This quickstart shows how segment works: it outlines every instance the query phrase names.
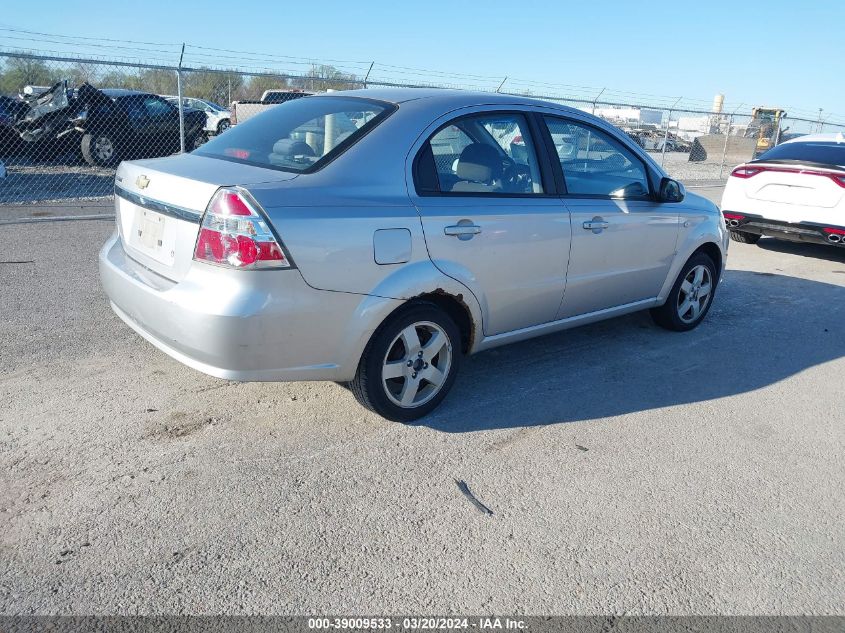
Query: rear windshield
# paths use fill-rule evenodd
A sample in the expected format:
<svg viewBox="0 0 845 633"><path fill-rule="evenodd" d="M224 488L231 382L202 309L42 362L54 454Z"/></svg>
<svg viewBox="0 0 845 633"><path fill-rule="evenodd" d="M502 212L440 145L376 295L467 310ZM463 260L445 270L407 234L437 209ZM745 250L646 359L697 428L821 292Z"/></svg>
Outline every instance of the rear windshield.
<svg viewBox="0 0 845 633"><path fill-rule="evenodd" d="M769 161L789 161L814 163L841 167L845 167L845 142L841 143L830 141L803 141L786 143L776 146L763 154L754 162Z"/></svg>
<svg viewBox="0 0 845 633"><path fill-rule="evenodd" d="M363 98L310 96L274 106L219 135L195 150L195 154L300 173L316 170L344 151L391 112L396 106Z"/></svg>

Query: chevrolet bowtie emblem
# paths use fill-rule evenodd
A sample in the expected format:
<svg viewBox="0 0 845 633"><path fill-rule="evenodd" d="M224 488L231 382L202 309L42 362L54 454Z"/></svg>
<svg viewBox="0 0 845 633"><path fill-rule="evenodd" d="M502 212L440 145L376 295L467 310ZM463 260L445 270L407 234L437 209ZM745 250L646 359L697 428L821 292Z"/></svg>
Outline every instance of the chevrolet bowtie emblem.
<svg viewBox="0 0 845 633"><path fill-rule="evenodd" d="M150 179L144 175L140 175L136 180L136 185L141 189L145 189L149 185Z"/></svg>

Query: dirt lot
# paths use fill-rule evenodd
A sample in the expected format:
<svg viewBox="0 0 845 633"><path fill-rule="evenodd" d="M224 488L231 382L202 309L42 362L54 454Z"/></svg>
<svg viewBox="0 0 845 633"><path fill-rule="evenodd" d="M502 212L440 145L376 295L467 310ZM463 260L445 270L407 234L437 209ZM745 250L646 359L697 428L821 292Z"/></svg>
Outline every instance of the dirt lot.
<svg viewBox="0 0 845 633"><path fill-rule="evenodd" d="M332 383L238 384L211 378L187 369L144 342L110 312L96 277L96 253L112 227L106 220L0 226L0 613L353 613L418 612L842 614L845 567L845 251L764 241L757 246L732 244L728 270L706 323L692 333L676 334L657 329L643 313L484 353L468 360L452 394L436 414L415 427L389 423L360 409L346 389ZM462 480L494 514L482 514L458 488Z"/></svg>

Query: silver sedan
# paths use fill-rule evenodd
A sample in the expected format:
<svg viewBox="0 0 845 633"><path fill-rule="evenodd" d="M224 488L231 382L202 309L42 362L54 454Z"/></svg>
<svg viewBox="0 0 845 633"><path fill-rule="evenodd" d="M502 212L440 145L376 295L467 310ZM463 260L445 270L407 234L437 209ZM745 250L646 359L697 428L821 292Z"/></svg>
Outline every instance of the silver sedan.
<svg viewBox="0 0 845 633"><path fill-rule="evenodd" d="M643 309L650 309L656 324L679 332L697 327L710 309L725 261L728 237L718 207L687 192L623 133L594 116L561 105L519 97L458 91L405 89L338 92L286 102L239 125L187 155L122 163L115 181L116 231L100 251L101 281L117 315L151 343L188 366L220 378L245 381L329 380L347 383L361 404L392 420L411 421L429 413L445 398L455 379L463 355Z"/></svg>

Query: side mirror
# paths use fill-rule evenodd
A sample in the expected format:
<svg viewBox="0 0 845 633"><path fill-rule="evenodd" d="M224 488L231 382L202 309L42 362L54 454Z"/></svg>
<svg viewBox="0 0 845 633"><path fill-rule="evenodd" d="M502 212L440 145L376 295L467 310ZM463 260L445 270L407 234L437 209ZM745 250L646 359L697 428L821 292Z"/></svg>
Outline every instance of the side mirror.
<svg viewBox="0 0 845 633"><path fill-rule="evenodd" d="M683 201L685 194L685 190L682 184L675 180L667 177L661 179L658 196L660 202L671 203L675 203Z"/></svg>

